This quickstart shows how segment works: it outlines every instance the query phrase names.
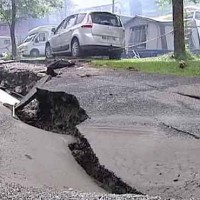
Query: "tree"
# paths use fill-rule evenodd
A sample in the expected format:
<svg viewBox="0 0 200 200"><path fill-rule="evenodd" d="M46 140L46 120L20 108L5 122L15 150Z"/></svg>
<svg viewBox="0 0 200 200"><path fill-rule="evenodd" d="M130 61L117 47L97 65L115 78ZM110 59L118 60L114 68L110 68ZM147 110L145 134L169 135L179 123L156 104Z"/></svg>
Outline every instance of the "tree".
<svg viewBox="0 0 200 200"><path fill-rule="evenodd" d="M184 23L184 5L183 0L172 0L173 12L173 19L174 37L174 57L181 60L186 58L185 38Z"/></svg>
<svg viewBox="0 0 200 200"><path fill-rule="evenodd" d="M200 0L162 0L158 0L158 3L163 6L166 4L172 3L173 17L174 38L174 55L176 59L185 59L186 57L185 39L184 28L184 3L189 2L197 3L200 2Z"/></svg>
<svg viewBox="0 0 200 200"><path fill-rule="evenodd" d="M62 7L62 0L0 0L0 21L6 22L9 26L10 30L10 34L12 45L12 58L16 60L17 53L15 31L16 22L21 20L30 17L34 18L41 17L50 12L53 8Z"/></svg>

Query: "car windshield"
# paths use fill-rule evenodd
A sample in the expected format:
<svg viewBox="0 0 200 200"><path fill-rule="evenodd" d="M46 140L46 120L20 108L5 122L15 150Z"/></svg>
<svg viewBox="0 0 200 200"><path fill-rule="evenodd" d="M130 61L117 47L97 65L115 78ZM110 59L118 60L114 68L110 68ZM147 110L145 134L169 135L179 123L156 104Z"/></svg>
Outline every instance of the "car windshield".
<svg viewBox="0 0 200 200"><path fill-rule="evenodd" d="M120 20L118 16L117 18L117 16L110 13L98 12L93 13L91 14L92 20L93 23L97 24L106 25L118 27L122 27L121 21Z"/></svg>
<svg viewBox="0 0 200 200"><path fill-rule="evenodd" d="M28 42L33 41L34 37L35 39L36 33L29 35L24 39L24 43Z"/></svg>

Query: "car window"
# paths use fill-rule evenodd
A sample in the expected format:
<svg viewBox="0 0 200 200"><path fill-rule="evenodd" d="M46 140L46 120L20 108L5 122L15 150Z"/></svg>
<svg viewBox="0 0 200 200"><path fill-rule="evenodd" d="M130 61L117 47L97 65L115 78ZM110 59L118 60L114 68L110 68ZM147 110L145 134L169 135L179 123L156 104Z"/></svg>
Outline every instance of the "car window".
<svg viewBox="0 0 200 200"><path fill-rule="evenodd" d="M70 16L66 22L66 24L64 26L65 30L67 28L73 27L71 26L75 25L76 19L77 19L77 15L73 15L71 16Z"/></svg>
<svg viewBox="0 0 200 200"><path fill-rule="evenodd" d="M36 43L45 42L46 41L46 37L47 33L45 32L41 32L43 33L38 33L40 34L36 37L35 41Z"/></svg>
<svg viewBox="0 0 200 200"><path fill-rule="evenodd" d="M35 37L37 33L33 33L35 34L28 35L24 40L24 43L28 42L33 41L33 40Z"/></svg>
<svg viewBox="0 0 200 200"><path fill-rule="evenodd" d="M121 21L120 20L118 16L117 18L117 16L110 13L99 12L95 12L91 14L92 22L96 24L106 25L118 27L122 27Z"/></svg>
<svg viewBox="0 0 200 200"><path fill-rule="evenodd" d="M59 26L57 28L55 32L55 34L57 34L61 32L65 27L66 21L68 19L64 19L66 20L63 20Z"/></svg>
<svg viewBox="0 0 200 200"><path fill-rule="evenodd" d="M85 13L81 13L80 15L79 13L77 19L76 24L80 24L84 19L86 15Z"/></svg>

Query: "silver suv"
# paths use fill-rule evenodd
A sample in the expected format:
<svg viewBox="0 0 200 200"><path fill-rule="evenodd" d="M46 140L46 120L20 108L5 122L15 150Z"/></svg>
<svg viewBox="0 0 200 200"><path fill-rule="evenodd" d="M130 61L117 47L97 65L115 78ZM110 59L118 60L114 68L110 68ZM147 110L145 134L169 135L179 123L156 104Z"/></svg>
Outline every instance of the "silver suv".
<svg viewBox="0 0 200 200"><path fill-rule="evenodd" d="M52 37L47 41L45 51L46 57L49 58L55 55L62 54L70 54L74 57L77 57L87 55L95 56L98 55L102 56L104 55L109 56L110 59L119 59L124 49L125 43L125 31L119 16L108 12L90 12L88 13L81 13L72 15L63 20L60 24L56 29L52 29L53 33Z"/></svg>

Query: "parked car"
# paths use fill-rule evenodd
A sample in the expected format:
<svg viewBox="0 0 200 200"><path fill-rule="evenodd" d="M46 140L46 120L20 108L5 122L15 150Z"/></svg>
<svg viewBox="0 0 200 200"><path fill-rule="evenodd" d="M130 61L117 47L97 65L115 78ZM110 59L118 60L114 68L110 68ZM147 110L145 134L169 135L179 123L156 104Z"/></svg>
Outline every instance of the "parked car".
<svg viewBox="0 0 200 200"><path fill-rule="evenodd" d="M26 56L36 57L45 55L45 45L50 35L52 34L51 29L56 26L50 25L46 25L48 26L40 26L35 28L30 31L29 30L28 36L24 39L23 43L18 46L18 51L21 55Z"/></svg>
<svg viewBox="0 0 200 200"><path fill-rule="evenodd" d="M108 12L91 12L87 13L81 13L72 15L63 20L57 28L52 30L54 34L51 37L46 44L46 48L45 52L47 59L57 54L70 54L74 57L77 57L85 55L102 55L100 56L108 55L112 59L119 59L124 49L125 43L125 31L119 16Z"/></svg>
<svg viewBox="0 0 200 200"><path fill-rule="evenodd" d="M0 36L0 56L3 56L4 53L11 53L11 38L8 36Z"/></svg>

